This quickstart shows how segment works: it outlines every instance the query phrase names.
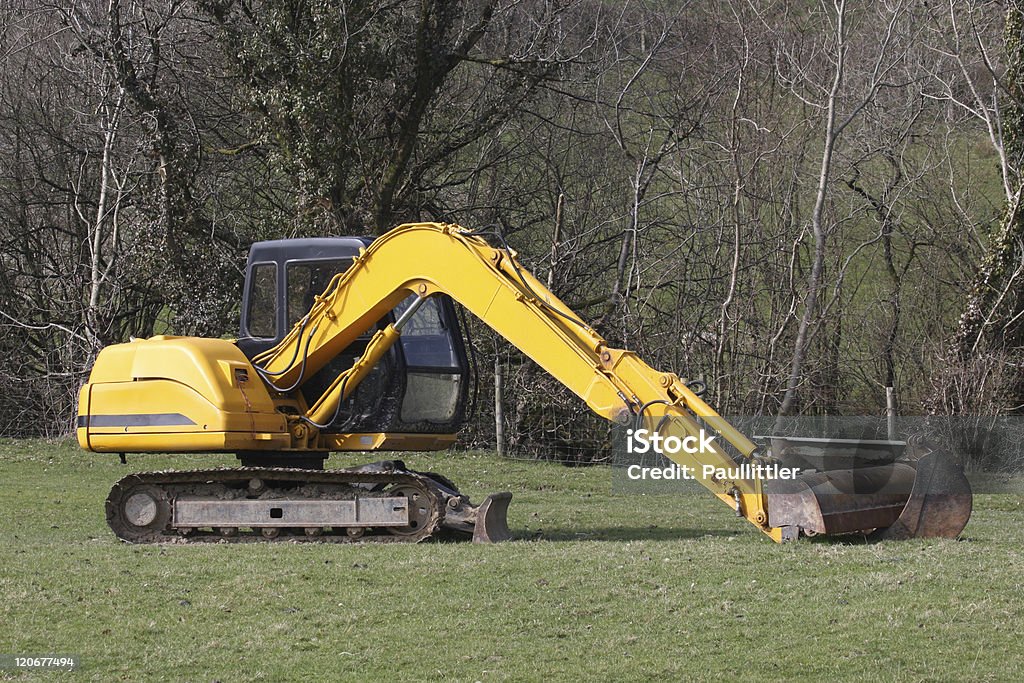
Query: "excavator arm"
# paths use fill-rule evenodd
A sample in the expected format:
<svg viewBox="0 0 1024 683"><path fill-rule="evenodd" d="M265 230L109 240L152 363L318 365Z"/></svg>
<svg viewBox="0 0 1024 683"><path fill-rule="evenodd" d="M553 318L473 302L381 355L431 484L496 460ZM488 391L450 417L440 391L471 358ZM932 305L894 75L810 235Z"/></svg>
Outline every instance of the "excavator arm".
<svg viewBox="0 0 1024 683"><path fill-rule="evenodd" d="M279 345L254 359L260 373L278 386L292 385L322 367L411 294L424 299L439 292L449 295L582 398L596 414L627 425L644 409L645 416L671 415L684 421L695 415L703 419L745 456L751 456L758 447L724 420L675 375L653 370L630 351L611 348L591 327L580 321L570 309L516 261L513 251L492 247L482 236L455 225L405 224L382 236L356 258L349 270L336 276L305 318L299 321ZM305 423L317 422L336 409L337 402L352 392L365 372L397 340L402 319L377 333L363 357L347 373L343 373L307 413ZM735 462L724 456L711 464L726 466ZM696 434L700 429L692 421L686 425ZM402 318L415 311L411 306Z"/></svg>

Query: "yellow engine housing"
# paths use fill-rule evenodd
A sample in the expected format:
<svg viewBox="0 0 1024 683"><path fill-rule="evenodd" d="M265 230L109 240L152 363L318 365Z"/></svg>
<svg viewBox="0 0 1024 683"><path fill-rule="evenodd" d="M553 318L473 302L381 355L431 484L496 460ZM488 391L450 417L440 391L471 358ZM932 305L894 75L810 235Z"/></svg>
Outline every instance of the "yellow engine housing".
<svg viewBox="0 0 1024 683"><path fill-rule="evenodd" d="M107 347L99 354L89 379L80 392L77 437L82 448L97 452L226 451L287 449L291 444L286 417L275 409L274 401L244 354L230 340L187 337L158 336Z"/></svg>

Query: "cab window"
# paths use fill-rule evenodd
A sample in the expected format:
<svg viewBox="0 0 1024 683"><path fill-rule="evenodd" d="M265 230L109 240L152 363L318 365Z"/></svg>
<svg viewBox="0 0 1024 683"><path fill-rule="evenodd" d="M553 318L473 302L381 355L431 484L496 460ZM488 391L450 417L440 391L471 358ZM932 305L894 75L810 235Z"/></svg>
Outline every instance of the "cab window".
<svg viewBox="0 0 1024 683"><path fill-rule="evenodd" d="M353 263L351 258L328 260L289 262L287 266L287 320L290 327L312 308L315 296L322 294L334 276L345 271Z"/></svg>
<svg viewBox="0 0 1024 683"><path fill-rule="evenodd" d="M431 298L424 302L416 312L403 330L400 338L407 365L414 368L450 369L458 367L458 360L448 328L444 323L438 299ZM412 296L403 301L395 310L396 317L400 316L418 297Z"/></svg>
<svg viewBox="0 0 1024 683"><path fill-rule="evenodd" d="M247 313L247 330L249 335L256 338L275 338L277 330L277 301L276 264L272 263L254 264L251 273L250 280L249 305Z"/></svg>

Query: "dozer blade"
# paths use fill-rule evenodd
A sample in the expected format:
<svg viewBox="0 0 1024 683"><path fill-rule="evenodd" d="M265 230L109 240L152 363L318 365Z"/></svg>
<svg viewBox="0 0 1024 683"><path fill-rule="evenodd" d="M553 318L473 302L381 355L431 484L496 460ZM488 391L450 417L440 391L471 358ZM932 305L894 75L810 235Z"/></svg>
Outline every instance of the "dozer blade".
<svg viewBox="0 0 1024 683"><path fill-rule="evenodd" d="M477 510L472 541L476 543L494 543L507 541L513 538L507 524L507 510L512 497L511 492L500 492L488 495Z"/></svg>
<svg viewBox="0 0 1024 683"><path fill-rule="evenodd" d="M807 472L792 480L776 480L765 483L770 525L783 528L783 538L796 538L800 532L810 536L821 534L868 533L874 531L873 538L902 539L917 537L956 537L966 524L971 512L972 498L970 487L958 465L940 451L933 451L914 461L860 468Z"/></svg>
<svg viewBox="0 0 1024 683"><path fill-rule="evenodd" d="M408 470L401 459L368 464L346 470L356 472L409 473L423 478L433 493L442 503L443 511L439 529L444 537L462 539L471 538L473 543L495 543L512 540L513 536L507 525L507 511L513 495L509 492L499 492L488 495L480 505L474 505L468 497L459 491L455 483L439 473Z"/></svg>

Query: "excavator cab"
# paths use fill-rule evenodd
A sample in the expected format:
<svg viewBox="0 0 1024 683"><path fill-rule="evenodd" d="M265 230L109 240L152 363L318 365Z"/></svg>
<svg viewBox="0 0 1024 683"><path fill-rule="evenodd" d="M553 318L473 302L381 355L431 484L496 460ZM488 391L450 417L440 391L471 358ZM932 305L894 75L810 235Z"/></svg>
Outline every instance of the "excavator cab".
<svg viewBox="0 0 1024 683"><path fill-rule="evenodd" d="M405 327L399 343L394 345L357 389L330 425L326 432L452 434L459 430L466 414L469 366L454 304L448 296L437 295L424 302ZM360 250L369 246L373 240L355 237L332 237L276 240L254 243L249 252L242 305L240 334L237 345L249 359L277 345L313 306L315 297L322 293L335 275L349 269ZM395 321L416 297L411 297L374 325L321 370L302 382L300 388L308 404L316 400L336 377L362 355L374 332Z"/></svg>

